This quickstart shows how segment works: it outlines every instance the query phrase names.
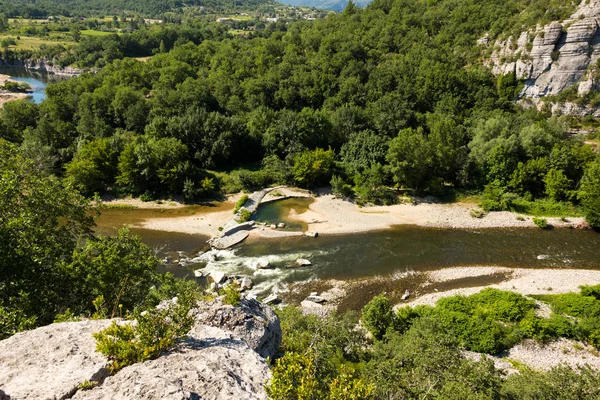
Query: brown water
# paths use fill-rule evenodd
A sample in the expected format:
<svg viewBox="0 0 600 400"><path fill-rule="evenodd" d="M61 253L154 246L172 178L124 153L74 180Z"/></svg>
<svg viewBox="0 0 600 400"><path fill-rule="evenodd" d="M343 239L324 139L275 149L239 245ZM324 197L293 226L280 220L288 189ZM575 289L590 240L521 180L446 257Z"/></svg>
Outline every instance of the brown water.
<svg viewBox="0 0 600 400"><path fill-rule="evenodd" d="M323 235L317 238L295 237L248 240L231 250L216 252L217 260L186 267L171 265L165 268L179 276L190 275L193 269L204 267L206 271L221 270L231 275L250 275L257 285L257 292L267 291L280 284L317 279L353 279L413 271L425 271L457 266L477 265L533 268L600 269L600 234L592 231L564 229L542 230L538 228L470 229L442 229L411 226L398 226L390 230L346 235ZM105 210L100 219L99 231L107 232L107 226L129 224L134 225L133 231L141 235L143 241L157 250L161 255L168 254L174 259L183 255L194 256L207 249L206 236L138 229L135 225L146 218L183 216L216 210L220 208L186 208L169 210ZM257 215L269 222L284 221L291 210L301 213L311 199L291 199L270 204ZM294 262L298 258L308 258L313 264L310 268L286 269L286 265ZM258 271L252 267L260 257L268 259L274 269ZM289 229L303 229L293 226Z"/></svg>
<svg viewBox="0 0 600 400"><path fill-rule="evenodd" d="M310 205L314 202L314 198L289 198L287 199L275 201L261 205L254 216L253 219L260 222L265 222L271 224L276 224L283 221L286 225L285 230L300 231L307 231L307 224L300 221L295 221L289 218L291 213L297 214L301 214L307 211Z"/></svg>

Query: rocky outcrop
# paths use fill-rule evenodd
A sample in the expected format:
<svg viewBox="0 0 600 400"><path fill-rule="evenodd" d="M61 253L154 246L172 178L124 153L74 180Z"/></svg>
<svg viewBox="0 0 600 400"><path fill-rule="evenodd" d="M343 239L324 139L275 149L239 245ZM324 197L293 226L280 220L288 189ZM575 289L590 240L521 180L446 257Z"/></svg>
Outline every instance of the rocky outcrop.
<svg viewBox="0 0 600 400"><path fill-rule="evenodd" d="M496 42L489 63L494 73L499 74L515 73L517 78L524 80L525 85L519 97L538 100L547 96L558 94L567 88L578 84L578 93L582 95L599 88L598 75L596 63L600 56L600 0L584 0L569 20L552 22L551 24L524 32L517 38L512 37L505 41Z"/></svg>
<svg viewBox="0 0 600 400"><path fill-rule="evenodd" d="M278 318L272 309L253 299L242 299L239 305L235 307L223 304L222 300L218 299L211 302L206 302L193 311L198 322L197 326L206 325L223 328L232 333L234 337L241 339L252 349L265 358L274 356L281 343L281 330Z"/></svg>
<svg viewBox="0 0 600 400"><path fill-rule="evenodd" d="M23 68L32 71L44 72L56 75L64 75L68 76L79 75L83 73L83 70L71 67L61 67L48 60L44 59L11 60L6 60L0 59L0 67L5 68Z"/></svg>
<svg viewBox="0 0 600 400"><path fill-rule="evenodd" d="M253 351L242 340L230 338L230 333L218 328L206 327L197 327L192 335L175 350L157 359L134 365L125 368L115 375L107 378L102 385L89 391L78 391L72 399L100 400L109 399L144 399L151 400L168 399L172 400L195 399L266 399L264 384L268 381L270 374L268 366L263 358Z"/></svg>
<svg viewBox="0 0 600 400"><path fill-rule="evenodd" d="M200 304L192 311L197 321L185 339L173 350L156 359L126 367L113 376L108 376L108 359L95 351L94 333L108 326L113 320L84 321L54 324L19 334L0 342L0 387L11 400L28 399L218 399L260 399L267 398L263 387L271 376L265 358L274 354L281 342L281 331L278 318L270 308L254 300L244 300L236 307L225 305L219 300ZM97 386L90 390L80 389L81 385L93 381Z"/></svg>
<svg viewBox="0 0 600 400"><path fill-rule="evenodd" d="M77 390L79 385L85 381L100 381L109 375L106 367L108 360L102 354L95 352L95 341L91 334L107 327L111 322L107 320L95 320L54 324L18 334L0 342L0 387L12 400L25 399L62 399L71 397Z"/></svg>

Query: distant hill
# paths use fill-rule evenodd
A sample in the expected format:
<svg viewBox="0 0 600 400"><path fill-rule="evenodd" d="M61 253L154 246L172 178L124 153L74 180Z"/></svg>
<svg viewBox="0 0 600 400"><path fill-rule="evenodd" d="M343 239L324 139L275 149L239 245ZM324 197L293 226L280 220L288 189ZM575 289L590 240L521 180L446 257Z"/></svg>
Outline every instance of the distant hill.
<svg viewBox="0 0 600 400"><path fill-rule="evenodd" d="M123 13L136 13L146 16L158 16L168 12L179 12L189 7L203 7L208 11L220 12L229 11L256 10L262 6L270 6L278 4L273 0L0 0L0 11L10 17L43 18L52 15L85 16L96 14L117 15Z"/></svg>
<svg viewBox="0 0 600 400"><path fill-rule="evenodd" d="M322 9L338 11L342 11L346 6L349 0L279 0L279 2L286 5L297 6L302 6L313 7ZM354 2L357 5L363 8L373 0L359 0Z"/></svg>

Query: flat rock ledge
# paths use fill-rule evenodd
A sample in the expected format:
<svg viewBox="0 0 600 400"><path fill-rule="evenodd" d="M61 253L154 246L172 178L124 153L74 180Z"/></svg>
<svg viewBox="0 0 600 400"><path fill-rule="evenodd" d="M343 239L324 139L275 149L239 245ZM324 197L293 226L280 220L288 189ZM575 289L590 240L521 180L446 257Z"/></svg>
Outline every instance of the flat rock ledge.
<svg viewBox="0 0 600 400"><path fill-rule="evenodd" d="M281 331L278 318L270 308L254 300L244 300L236 307L225 305L219 300L207 303L200 303L193 311L197 321L186 338L173 350L156 359L126 367L113 376L109 376L107 358L95 351L95 340L92 335L110 324L113 320L91 320L53 324L33 330L17 334L0 342L0 391L5 392L2 400L39 399L216 399L263 399L267 397L263 387L271 377L265 357L274 355L281 342ZM98 383L96 387L90 390L78 389L86 381Z"/></svg>

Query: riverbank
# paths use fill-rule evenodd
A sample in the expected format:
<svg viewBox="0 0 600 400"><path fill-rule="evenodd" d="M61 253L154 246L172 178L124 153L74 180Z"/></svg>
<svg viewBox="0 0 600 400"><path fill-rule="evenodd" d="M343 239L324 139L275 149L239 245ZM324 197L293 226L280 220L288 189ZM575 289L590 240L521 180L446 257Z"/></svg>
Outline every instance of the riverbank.
<svg viewBox="0 0 600 400"><path fill-rule="evenodd" d="M131 214L140 214L141 210L156 210L154 211L166 210L189 209L189 215L183 216L178 215L171 217L168 215L157 217L152 216L135 221L135 226L140 228L159 231L174 232L192 234L199 234L212 237L220 233L219 228L225 225L233 217L233 210L235 203L243 194L239 193L227 197L226 200L222 201L190 206L174 201L164 201L144 202L138 199L133 198L105 201L103 204L109 208L122 209L130 208ZM128 221L122 221L124 224Z"/></svg>
<svg viewBox="0 0 600 400"><path fill-rule="evenodd" d="M396 225L411 225L423 227L454 229L513 228L528 228L535 227L531 217L511 212L487 212L482 218L471 217L471 211L478 208L476 204L466 203L441 204L437 203L399 204L387 206L360 207L349 201L337 198L331 194L322 194L315 196L307 191L291 188L277 188L263 199L261 204L291 197L314 197L313 201L305 212L298 213L291 209L288 219L306 224L308 231L317 232L321 235L334 235L386 230ZM160 218L152 218L142 221L138 226L146 229L214 236L220 232L218 228L225 225L232 217L231 210L234 204L243 194L229 195L224 202L214 202L213 206L201 212L202 216L192 215L188 217ZM137 199L106 201L107 206L118 206L145 209L177 208L186 206L175 201L155 202L143 202ZM261 227L251 232L251 237L275 237L298 236L302 233L265 227ZM583 224L584 218L547 218L549 225L559 228L567 228Z"/></svg>
<svg viewBox="0 0 600 400"><path fill-rule="evenodd" d="M12 92L5 90L0 90L0 108L4 107L4 104L10 101L19 100L28 98L29 94L27 93L18 93ZM0 86L4 86L8 81L13 81L9 75L0 74Z"/></svg>
<svg viewBox="0 0 600 400"><path fill-rule="evenodd" d="M412 225L426 227L453 229L468 229L521 227L526 228L535 227L531 217L511 212L490 212L479 218L471 217L471 210L480 208L475 204L469 203L460 203L444 204L423 202L415 204L400 204L385 206L360 207L349 201L337 198L331 194L322 194L316 196L305 212L298 214L292 210L288 218L295 221L306 223L309 231L314 231L320 234L343 234L374 231L389 229L395 225ZM558 218L547 218L548 223L553 227L566 228L582 224L585 219L576 217L564 219ZM277 190L286 197L306 197L311 195L306 192L287 188ZM255 234L268 237L279 236L289 236L289 232L276 231L264 229ZM275 198L266 198L268 202Z"/></svg>

